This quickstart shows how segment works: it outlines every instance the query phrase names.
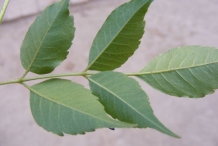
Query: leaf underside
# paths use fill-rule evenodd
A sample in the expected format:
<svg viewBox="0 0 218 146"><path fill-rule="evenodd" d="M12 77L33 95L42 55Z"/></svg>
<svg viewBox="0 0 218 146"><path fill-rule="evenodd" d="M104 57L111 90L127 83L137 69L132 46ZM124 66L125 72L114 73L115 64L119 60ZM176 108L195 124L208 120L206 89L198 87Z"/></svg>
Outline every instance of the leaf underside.
<svg viewBox="0 0 218 146"><path fill-rule="evenodd" d="M68 80L60 79L52 79L46 81L30 87L31 94L30 95L30 102L32 114L37 124L45 129L45 130L50 131L58 135L63 136L63 133L75 135L78 134L85 134L85 132L89 132L93 131L98 128L102 128L107 127L109 128L114 127L122 128L127 127L134 127L137 125L129 124L125 123L114 120L108 117L104 110L104 108L97 99L90 91L86 89L81 85L72 82Z"/></svg>
<svg viewBox="0 0 218 146"><path fill-rule="evenodd" d="M112 117L121 121L129 123L138 124L138 128L145 128L149 127L174 137L178 137L178 136L165 127L155 116L149 102L148 96L146 94L141 88L137 81L121 73L115 72L104 72L91 76L89 79L90 86L93 94L99 97L100 102L105 106L106 112L112 116Z"/></svg>
<svg viewBox="0 0 218 146"><path fill-rule="evenodd" d="M74 27L74 21L72 16L69 16L69 12L68 8L69 4L69 0L63 0L50 6L45 9L42 14L38 16L34 22L30 27L26 35L21 48L21 61L24 68L28 71L39 74L44 74L52 72L63 60L65 60L68 54L68 50L72 44L71 40L72 41L74 37L75 28Z"/></svg>
<svg viewBox="0 0 218 146"><path fill-rule="evenodd" d="M147 66L143 69L138 77L145 81L153 87L167 94L180 97L189 96L187 97L195 98L204 97L205 95L213 93L214 89L218 89L218 50L214 48L210 47L192 46L182 47L171 50L158 56L150 62L149 62Z"/></svg>
<svg viewBox="0 0 218 146"><path fill-rule="evenodd" d="M149 6L153 0L132 0L128 3L126 3L114 10L109 16L105 22L95 38L91 48L89 58L89 62L87 70L95 70L102 71L113 70L119 67L127 61L129 57L133 55L135 51L138 47L140 43L140 39L141 39L144 33L144 29L145 25L144 17L147 11Z"/></svg>

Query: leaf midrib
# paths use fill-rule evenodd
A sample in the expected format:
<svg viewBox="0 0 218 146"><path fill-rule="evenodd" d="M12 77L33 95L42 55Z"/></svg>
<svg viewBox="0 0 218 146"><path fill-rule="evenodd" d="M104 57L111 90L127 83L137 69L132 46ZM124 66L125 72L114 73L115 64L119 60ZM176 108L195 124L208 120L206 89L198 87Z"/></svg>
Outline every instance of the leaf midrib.
<svg viewBox="0 0 218 146"><path fill-rule="evenodd" d="M77 111L83 114L87 115L91 117L93 117L102 121L104 121L108 123L115 124L117 123L113 123L113 122L98 118L98 117L91 115L87 113L74 108L67 105L62 104L64 103L58 103L60 102L51 99L48 97L47 99L46 95L43 95L37 92L37 91L30 87L28 87L28 89L38 95L42 98L44 98L59 105L61 105L67 108L69 108L73 110Z"/></svg>
<svg viewBox="0 0 218 146"><path fill-rule="evenodd" d="M27 68L26 72L29 72L37 56L39 51L40 51L42 44L43 44L46 37L48 33L53 25L54 21L56 20L59 13L65 3L64 1L57 13L54 19L51 23L48 29L43 37L43 38L34 56L30 64L29 65L28 70Z"/></svg>
<svg viewBox="0 0 218 146"><path fill-rule="evenodd" d="M90 78L88 79L93 82L95 84L102 88L113 95L119 99L131 108L143 117L147 120L149 121L164 131L166 131L166 130L159 126L155 123L146 117L141 113L129 104L121 98L116 94L111 91L97 82L96 82Z"/></svg>
<svg viewBox="0 0 218 146"><path fill-rule="evenodd" d="M140 10L141 10L142 7L148 2L150 1L148 0L147 1L132 15L131 15L130 19L125 23L123 27L122 26L119 32L118 30L118 32L115 36L107 45L102 51L96 58L96 59L93 60L88 66L86 70L88 70L99 58L107 49L111 44L117 37L120 33L126 26L131 20L134 15ZM131 2L130 0L129 4Z"/></svg>
<svg viewBox="0 0 218 146"><path fill-rule="evenodd" d="M138 76L142 75L157 74L169 72L177 71L182 70L195 68L204 66L208 65L212 65L218 63L218 61L215 62L202 64L194 66L189 66L185 67L177 68L166 70L157 71L151 72L153 71L149 72L143 72L143 71L134 75Z"/></svg>

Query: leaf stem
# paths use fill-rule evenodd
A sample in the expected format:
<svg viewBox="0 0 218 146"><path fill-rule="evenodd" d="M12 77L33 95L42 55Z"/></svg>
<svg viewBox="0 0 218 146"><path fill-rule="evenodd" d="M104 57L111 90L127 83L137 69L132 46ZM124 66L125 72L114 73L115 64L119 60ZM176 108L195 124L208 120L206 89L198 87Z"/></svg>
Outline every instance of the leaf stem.
<svg viewBox="0 0 218 146"><path fill-rule="evenodd" d="M13 84L19 83L23 84L25 82L30 81L44 79L48 79L49 77L49 79L61 77L77 76L82 76L86 78L87 78L88 75L93 75L99 72L92 72L94 73L86 72L81 72L79 73L72 73L60 74L56 74L42 75L34 77L28 78L22 78L8 81L0 82L0 85ZM125 73L125 75L130 76L136 76L141 74L139 73Z"/></svg>
<svg viewBox="0 0 218 146"><path fill-rule="evenodd" d="M5 0L3 7L0 13L0 25L2 23L3 19L5 13L7 8L10 1L11 0Z"/></svg>
<svg viewBox="0 0 218 146"><path fill-rule="evenodd" d="M145 75L147 73L125 73L125 75L130 76L136 76Z"/></svg>
<svg viewBox="0 0 218 146"><path fill-rule="evenodd" d="M0 82L0 85L13 84L19 83L23 82L19 79L15 79L17 80L12 80L8 81Z"/></svg>
<svg viewBox="0 0 218 146"><path fill-rule="evenodd" d="M0 85L13 84L20 83L22 84L24 82L36 80L42 79L46 79L48 78L50 79L60 77L76 76L82 76L93 75L97 73L88 73L82 72L80 73L71 73L61 74L57 74L43 75L30 78L25 78L21 77L20 79L12 80L8 81L0 82Z"/></svg>
<svg viewBox="0 0 218 146"><path fill-rule="evenodd" d="M22 75L21 79L23 80L28 73L29 71L30 70L26 70L24 74Z"/></svg>
<svg viewBox="0 0 218 146"><path fill-rule="evenodd" d="M22 79L22 82L31 81L41 79L51 78L49 79L54 78L61 77L76 76L81 76L92 75L96 73L86 73L82 72L80 73L72 73L60 74L46 75L38 76L31 78L26 78Z"/></svg>
<svg viewBox="0 0 218 146"><path fill-rule="evenodd" d="M21 83L23 86L30 90L30 88L27 84L23 83Z"/></svg>

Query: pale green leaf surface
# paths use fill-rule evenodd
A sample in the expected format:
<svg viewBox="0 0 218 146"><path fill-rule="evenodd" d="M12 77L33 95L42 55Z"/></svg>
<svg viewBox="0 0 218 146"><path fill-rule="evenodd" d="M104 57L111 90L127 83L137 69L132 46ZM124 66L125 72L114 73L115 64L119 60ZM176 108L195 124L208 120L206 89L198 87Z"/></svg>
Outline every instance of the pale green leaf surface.
<svg viewBox="0 0 218 146"><path fill-rule="evenodd" d="M45 9L42 14L38 16L34 22L30 27L26 35L21 48L21 61L24 68L29 71L39 74L44 74L52 72L63 60L65 60L68 54L68 50L72 44L72 39L74 38L74 34L75 30L73 17L69 16L69 12L68 8L69 4L69 0L63 0L50 6Z"/></svg>
<svg viewBox="0 0 218 146"><path fill-rule="evenodd" d="M133 55L135 51L138 47L140 43L140 39L141 39L144 33L144 29L145 25L144 17L147 11L149 6L153 0L132 0L129 2L124 4L113 11L109 16L105 22L95 38L91 48L89 58L89 62L87 70L96 70L100 71L113 70L119 67L127 61L129 57Z"/></svg>
<svg viewBox="0 0 218 146"><path fill-rule="evenodd" d="M121 73L115 72L104 72L91 76L89 79L90 86L93 94L99 97L100 102L105 106L106 112L114 118L118 119L121 121L136 124L138 124L138 128L145 128L149 127L174 137L178 137L178 136L165 127L155 116L149 102L148 96L146 94L141 88L137 81Z"/></svg>
<svg viewBox="0 0 218 146"><path fill-rule="evenodd" d="M138 77L145 81L152 86L157 89L167 94L180 97L186 96L194 98L195 97L204 97L205 95L213 93L214 89L218 89L218 50L214 48L210 47L192 46L176 48L169 51L158 56L150 62L148 64L141 72Z"/></svg>
<svg viewBox="0 0 218 146"><path fill-rule="evenodd" d="M129 124L125 123L114 120L108 117L103 107L95 96L87 89L86 89L81 85L72 82L68 80L58 79L51 79L28 88L31 90L30 100L31 110L34 118L38 125L44 128L45 130L50 131L62 137L63 133L75 135L76 134L85 134L85 132L89 132L93 131L97 128L101 128L108 127L108 128L115 127L121 128L128 127L133 127L137 125Z"/></svg>

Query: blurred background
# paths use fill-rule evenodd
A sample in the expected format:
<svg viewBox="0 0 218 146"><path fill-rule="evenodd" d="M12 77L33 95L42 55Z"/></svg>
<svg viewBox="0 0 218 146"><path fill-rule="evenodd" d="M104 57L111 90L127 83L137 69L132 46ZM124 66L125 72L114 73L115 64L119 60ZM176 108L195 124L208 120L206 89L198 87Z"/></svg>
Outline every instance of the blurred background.
<svg viewBox="0 0 218 146"><path fill-rule="evenodd" d="M149 87L146 83L139 81L142 87L148 94L155 114L167 127L182 137L182 139L175 139L161 133L152 129L117 129L114 131L107 129L100 129L95 132L84 135L59 137L42 129L35 123L30 111L29 102L29 92L23 87L19 85L14 85L0 86L0 146L80 146L181 146L218 146L218 92L201 99L197 99L179 98L166 95ZM168 50L179 46L194 45L213 46L218 48L218 0L184 0L180 1L172 0L155 0L151 6L145 18L147 22L146 31L139 49L135 53L118 71L129 72L135 72L141 70L146 64L150 60L157 55ZM29 27L39 13L47 6L56 0L11 0L5 16L4 22L0 27L0 81L3 81L20 77L24 72L19 59L19 53L23 38ZM75 18L76 34L68 59L57 68L53 73L74 72L78 72L84 70L88 62L89 50L95 36L108 15L117 7L128 0L71 0L71 13ZM82 78L78 77L70 77L71 80L82 84L88 88L88 82ZM0 0L0 6L3 5L4 0ZM32 76L35 74L30 74L27 76Z"/></svg>

